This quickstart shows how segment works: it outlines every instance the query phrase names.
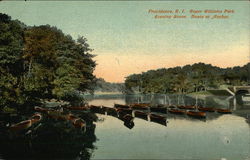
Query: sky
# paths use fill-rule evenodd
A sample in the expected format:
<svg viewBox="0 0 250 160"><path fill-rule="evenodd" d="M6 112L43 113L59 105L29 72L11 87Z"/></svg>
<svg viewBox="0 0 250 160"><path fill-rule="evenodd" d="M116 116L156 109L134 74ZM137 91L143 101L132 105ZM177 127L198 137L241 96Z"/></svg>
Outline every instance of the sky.
<svg viewBox="0 0 250 160"><path fill-rule="evenodd" d="M151 69L166 68L201 62L208 63L221 67L242 66L250 61L250 5L249 1L158 1L29 1L24 2L14 1L0 1L0 12L10 15L13 19L17 19L31 26L48 24L56 27L62 30L65 34L69 34L75 39L79 36L83 36L88 39L89 46L95 50L91 53L97 56L94 59L97 64L94 74L110 82L123 82L127 76L131 74L144 72ZM191 17L190 10L234 10L234 13L223 15L230 15L227 19L197 19L192 18L180 19L154 19L155 14L149 13L149 9L156 10L184 10L184 15ZM205 15L203 13L195 15ZM167 15L165 14L156 14L159 15ZM216 15L214 14L205 14L208 15Z"/></svg>

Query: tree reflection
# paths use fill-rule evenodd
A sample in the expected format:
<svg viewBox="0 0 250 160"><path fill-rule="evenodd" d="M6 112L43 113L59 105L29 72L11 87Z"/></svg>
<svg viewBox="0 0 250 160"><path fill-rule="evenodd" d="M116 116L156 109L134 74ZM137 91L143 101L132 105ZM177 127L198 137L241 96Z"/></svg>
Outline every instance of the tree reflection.
<svg viewBox="0 0 250 160"><path fill-rule="evenodd" d="M1 130L0 135L0 152L4 159L82 159L87 160L91 158L92 153L95 149L95 146L92 144L96 141L95 130L95 124L93 124L93 117L96 117L90 113L88 116L82 116L87 123L85 132L79 129L77 129L68 121L64 121L51 119L47 117L43 119L40 123L27 130L25 130L20 133L13 133L7 130Z"/></svg>

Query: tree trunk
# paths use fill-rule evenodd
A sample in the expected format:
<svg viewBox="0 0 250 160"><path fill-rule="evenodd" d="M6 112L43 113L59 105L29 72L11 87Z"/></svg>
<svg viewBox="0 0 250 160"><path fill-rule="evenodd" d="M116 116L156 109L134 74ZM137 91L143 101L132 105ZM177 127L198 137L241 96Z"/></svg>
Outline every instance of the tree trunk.
<svg viewBox="0 0 250 160"><path fill-rule="evenodd" d="M28 76L30 76L32 67L33 58L32 57L29 63L28 74Z"/></svg>

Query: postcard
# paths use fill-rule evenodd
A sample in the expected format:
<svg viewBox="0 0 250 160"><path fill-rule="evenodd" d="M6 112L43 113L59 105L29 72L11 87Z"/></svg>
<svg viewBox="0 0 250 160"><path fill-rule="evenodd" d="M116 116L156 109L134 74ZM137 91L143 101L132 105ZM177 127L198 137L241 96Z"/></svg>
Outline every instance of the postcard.
<svg viewBox="0 0 250 160"><path fill-rule="evenodd" d="M248 0L236 1L210 1L196 0L192 1L172 0L155 1L151 0L120 0L46 1L26 0L24 1L0 1L0 159L46 159L103 160L121 159L132 160L136 159L189 160L250 160L250 4Z"/></svg>

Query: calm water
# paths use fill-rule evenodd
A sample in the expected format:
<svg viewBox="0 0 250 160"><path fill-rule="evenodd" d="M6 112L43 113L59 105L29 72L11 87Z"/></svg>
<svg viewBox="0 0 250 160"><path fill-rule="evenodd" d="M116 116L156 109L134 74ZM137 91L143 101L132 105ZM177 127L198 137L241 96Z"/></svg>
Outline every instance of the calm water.
<svg viewBox="0 0 250 160"><path fill-rule="evenodd" d="M93 144L97 147L93 152L91 159L176 159L191 160L195 159L214 160L250 160L250 126L246 121L246 117L250 112L250 106L237 99L230 97L217 97L213 96L205 97L196 97L192 98L187 96L175 95L170 96L160 95L151 96L151 95L142 96L138 95L130 96L118 96L97 96L88 99L90 104L101 105L113 107L114 103L127 104L137 102L145 102L165 104L185 104L223 108L229 108L233 110L233 114L228 115L224 115L216 113L208 113L206 120L193 119L183 115L175 115L167 114L167 126L164 125L137 118L134 119L135 126L131 129L124 126L122 121L112 116L97 114L101 121L96 123L96 127L95 134L98 140Z"/></svg>
<svg viewBox="0 0 250 160"><path fill-rule="evenodd" d="M115 103L122 104L140 103L142 102L156 104L191 105L220 108L228 108L232 110L234 114L207 113L206 119L195 119L184 115L162 114L167 117L166 121L156 122L150 121L150 117L138 118L134 118L134 126L128 126L121 120L116 117L103 114L96 114L99 120L96 122L89 117L96 117L94 113L84 112L74 113L83 118L90 118L85 120L87 123L87 128L84 136L75 132L70 132L64 138L59 132L51 131L58 125L63 127L67 126L69 122L62 123L45 119L43 123L45 128L38 129L35 134L40 136L29 137L25 136L11 141L5 141L4 134L0 135L0 159L21 159L20 155L25 159L38 159L70 159L74 160L103 159L149 159L182 160L250 160L250 123L246 121L248 115L250 118L250 104L242 101L240 97L225 97L209 96L191 97L183 95L98 95L85 97L89 104L102 105L109 107L113 107ZM33 140L29 144L26 138Z"/></svg>

